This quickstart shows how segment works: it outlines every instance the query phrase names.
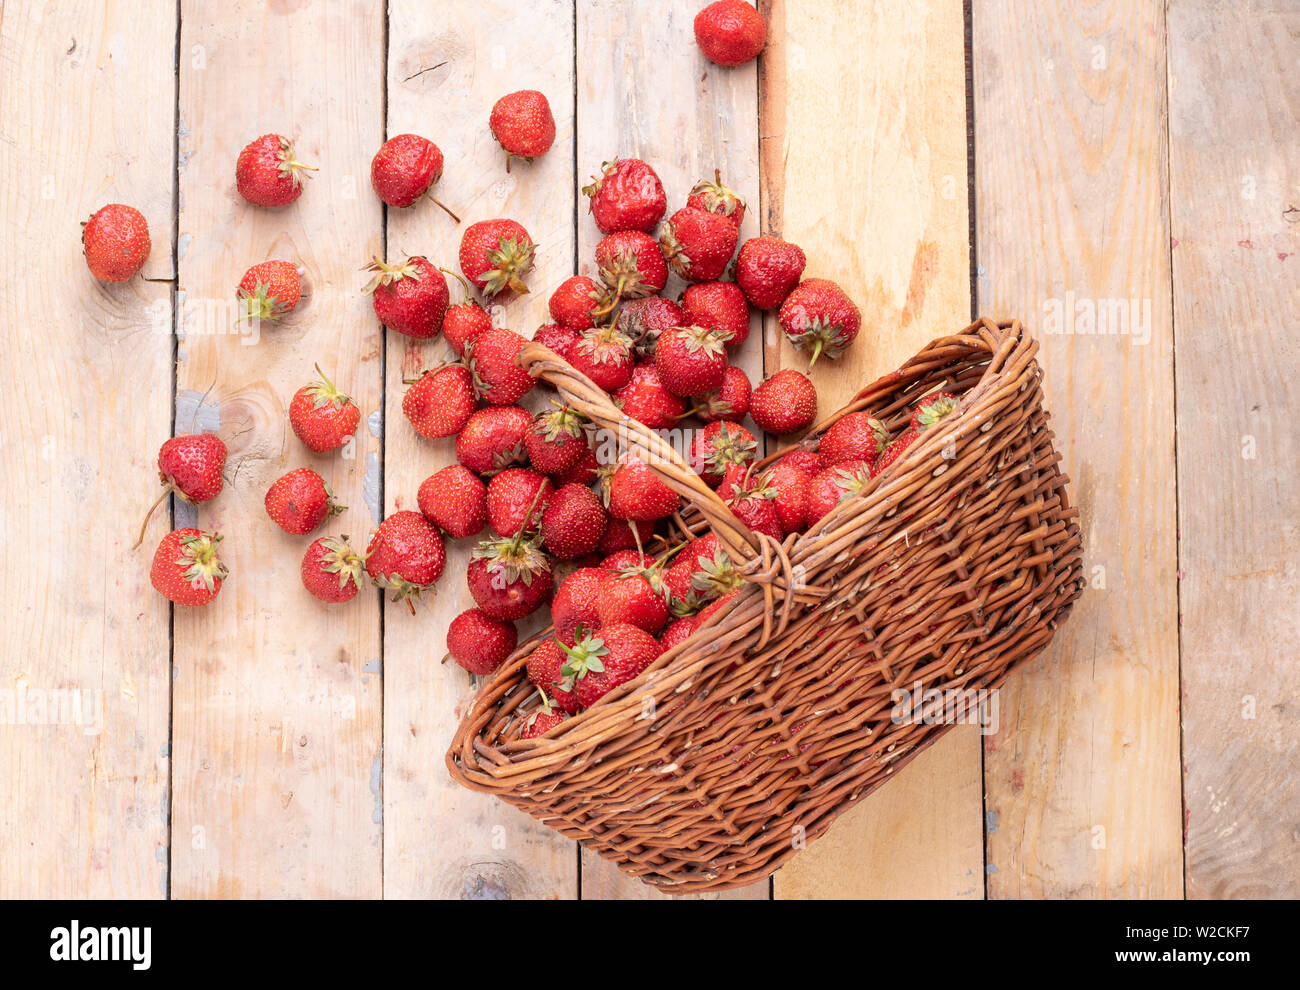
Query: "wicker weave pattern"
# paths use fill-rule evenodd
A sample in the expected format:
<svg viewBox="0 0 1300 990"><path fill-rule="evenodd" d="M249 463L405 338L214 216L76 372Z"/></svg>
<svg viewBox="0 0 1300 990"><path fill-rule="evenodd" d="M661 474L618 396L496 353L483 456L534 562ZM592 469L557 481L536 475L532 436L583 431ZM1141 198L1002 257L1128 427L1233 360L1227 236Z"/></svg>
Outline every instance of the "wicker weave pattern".
<svg viewBox="0 0 1300 990"><path fill-rule="evenodd" d="M851 404L810 432L807 446L844 413L866 409L898 432L918 399L942 386L962 398L958 411L928 432L858 496L846 499L811 531L776 542L749 532L660 438L622 415L601 391L548 349L531 344L520 357L530 371L556 385L564 399L605 429L625 431L629 444L689 506L674 520L683 535L713 529L750 580L732 606L632 681L538 740L518 740L519 725L538 697L523 668L535 640L524 645L480 691L451 743L446 762L453 778L473 789L498 795L661 889L681 893L730 888L768 876L794 853L797 833L810 840L948 729L949 724L898 724L891 716L894 688L979 689L997 687L1014 667L1042 651L1082 590L1079 532L1043 405L1035 343L1017 324L985 321L933 342L900 369L865 388Z"/></svg>

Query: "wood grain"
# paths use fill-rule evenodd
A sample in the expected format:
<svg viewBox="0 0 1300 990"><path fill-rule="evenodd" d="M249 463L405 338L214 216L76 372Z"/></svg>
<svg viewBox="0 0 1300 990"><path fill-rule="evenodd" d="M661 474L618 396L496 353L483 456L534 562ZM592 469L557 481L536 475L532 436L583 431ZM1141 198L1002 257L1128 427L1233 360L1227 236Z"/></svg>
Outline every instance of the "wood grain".
<svg viewBox="0 0 1300 990"><path fill-rule="evenodd" d="M369 414L379 408L382 348L358 270L380 247L381 207L368 185L368 160L383 138L383 10L370 3L299 5L184 3L180 63L180 289L185 293L178 367L178 411L185 412L191 394L210 392L202 417L215 419L230 449L225 493L198 513L201 525L225 534L222 552L233 572L215 605L175 617L173 889L177 897L378 897L382 883L380 617L377 594L367 591L345 606L323 606L303 588L298 574L302 555L315 535L346 533L363 542L372 523L363 492L367 461L378 454L379 440L363 429L343 454L312 455L288 428L287 407L295 389L313 379L315 362ZM243 144L268 131L294 138L301 159L320 167L297 203L276 210L253 207L238 197L233 165ZM304 266L311 297L296 314L257 336L233 333L233 313L225 307L246 267L267 258L287 258ZM290 537L269 520L263 497L273 480L302 465L318 470L349 509L312 536Z"/></svg>
<svg viewBox="0 0 1300 990"><path fill-rule="evenodd" d="M1231 7L1174 0L1168 14L1171 224L1177 383L1183 723L1185 778L1187 895L1195 898L1300 897L1300 787L1294 771L1300 758L1300 639L1295 625L1300 609L1300 501L1295 483L1300 392L1295 382L1297 314L1300 310L1300 191L1297 184L1295 128L1300 102L1294 67L1300 32L1300 12L1291 4L1252 1Z"/></svg>
<svg viewBox="0 0 1300 990"><path fill-rule="evenodd" d="M828 277L840 283L863 311L863 330L854 347L837 362L820 362L813 372L824 415L844 404L863 385L902 363L932 338L966 325L970 312L963 15L960 0L904 3L900 0L845 10L802 0L777 0L767 10L775 28L764 61L762 156L765 189L780 184L764 206L769 231L801 245L809 258L804 277ZM980 750L978 726L958 726L914 762L899 780L868 797L775 876L776 897L979 897L982 893ZM806 357L797 355L770 319L768 367L806 367Z"/></svg>
<svg viewBox="0 0 1300 990"><path fill-rule="evenodd" d="M1009 2L976 4L974 18L978 302L982 316L1020 316L1041 340L1047 402L1084 531L1084 572L1090 587L1046 655L1011 678L1001 695L1001 729L985 744L990 897L1181 897L1177 618L1169 238L1167 215L1163 4L1147 2L1026 6Z"/></svg>
<svg viewBox="0 0 1300 990"><path fill-rule="evenodd" d="M4 5L0 12L0 271L4 380L0 393L0 462L8 487L0 512L0 619L6 631L0 651L0 898L153 898L167 895L168 603L150 589L150 547L131 552L139 519L157 492L156 450L169 433L171 416L171 281L175 6L160 4ZM153 248L142 276L118 285L98 283L84 264L79 223L110 201L135 205L148 220Z"/></svg>
<svg viewBox="0 0 1300 990"><path fill-rule="evenodd" d="M502 2L439 6L409 0L390 3L388 82L388 133L417 132L436 142L447 157L446 170L434 192L469 224L503 215L521 221L539 247L529 295L507 302L493 320L528 337L547 317L549 290L571 273L573 254L573 7L555 0L524 5ZM462 706L471 697L475 679L453 663L440 665L448 622L474 604L463 577L475 540L448 541L448 564L435 594L411 617L403 606L388 604L385 616L385 895L391 897L445 897L479 899L577 897L578 859L574 844L502 802L456 787L445 772L444 755ZM385 511L414 507L420 481L455 459L454 441L429 442L417 436L400 409L404 379L451 355L442 338L423 344L389 331L386 352ZM507 175L504 154L486 125L492 105L505 91L538 88L547 95L558 127L553 148L530 164L515 161ZM388 257L425 254L442 266L455 270L462 228L426 202L404 210L388 210ZM452 280L453 299L460 299L459 284Z"/></svg>

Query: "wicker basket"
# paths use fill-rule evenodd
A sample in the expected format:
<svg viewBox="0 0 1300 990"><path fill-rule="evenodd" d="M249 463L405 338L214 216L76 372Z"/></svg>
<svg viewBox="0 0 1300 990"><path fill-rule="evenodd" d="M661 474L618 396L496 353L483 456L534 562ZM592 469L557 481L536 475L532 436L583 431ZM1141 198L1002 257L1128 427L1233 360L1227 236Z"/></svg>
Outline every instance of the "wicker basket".
<svg viewBox="0 0 1300 990"><path fill-rule="evenodd" d="M961 397L960 405L857 496L848 498L811 530L777 542L747 530L662 438L624 416L597 387L544 346L528 345L519 360L603 429L626 431L629 444L688 505L673 521L686 535L712 528L749 580L733 603L635 679L538 739L519 740L520 722L538 701L523 664L537 638L523 646L479 691L446 755L451 777L472 789L496 795L616 863L623 871L674 894L726 889L765 878L847 809L947 731L945 721L897 718L894 688L990 689L1047 645L1082 589L1079 531L1043 405L1035 342L1017 324L983 321L929 345L900 369L864 389L844 410L815 428L802 443L814 448L821 433L846 412L867 409L897 433L917 399L941 387Z"/></svg>

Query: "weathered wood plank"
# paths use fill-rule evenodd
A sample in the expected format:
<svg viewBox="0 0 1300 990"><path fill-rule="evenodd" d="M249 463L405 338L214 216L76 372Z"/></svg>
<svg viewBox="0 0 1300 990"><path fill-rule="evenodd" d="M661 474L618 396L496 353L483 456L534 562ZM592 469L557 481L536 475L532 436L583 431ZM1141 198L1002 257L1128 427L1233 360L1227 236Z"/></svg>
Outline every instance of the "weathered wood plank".
<svg viewBox="0 0 1300 990"><path fill-rule="evenodd" d="M1085 574L1093 584L1047 655L1014 676L1001 693L1001 728L985 745L990 897L1179 897L1181 893L1178 679L1172 369L1166 174L1164 5L1149 1L1092 5L975 4L974 12L978 308L984 316L1022 318L1041 340L1047 400L1085 532Z"/></svg>
<svg viewBox="0 0 1300 990"><path fill-rule="evenodd" d="M1231 6L1174 0L1168 12L1170 177L1177 399L1184 777L1187 895L1200 898L1300 896L1300 786L1295 771L1300 754L1296 709L1300 699L1300 638L1297 634L1300 499L1295 484L1300 393L1295 381L1300 284L1295 123L1300 114L1300 91L1293 68L1300 35L1300 11L1290 4L1255 1Z"/></svg>
<svg viewBox="0 0 1300 990"><path fill-rule="evenodd" d="M147 5L91 4L76 7L11 3L0 8L0 272L5 384L0 391L0 464L10 492L0 511L0 619L6 631L0 651L0 898L154 898L167 894L169 604L149 588L149 551L132 552L134 526L156 489L156 448L169 434L171 415L171 309L175 4L160 2ZM110 201L135 205L148 220L153 250L141 276L119 285L98 284L84 264L79 223ZM41 272L60 272L54 291Z"/></svg>
<svg viewBox="0 0 1300 990"><path fill-rule="evenodd" d="M319 471L348 509L319 530L364 540L371 525L362 479L380 441L363 429L344 455L311 455L288 428L287 407L295 389L313 378L315 361L369 414L379 408L382 351L358 270L381 246L381 205L368 186L368 164L383 131L383 9L368 3L300 5L244 3L183 5L180 71L180 287L185 293L178 367L178 422L192 414L194 395L211 391L199 419L215 424L230 448L227 490L198 513L202 525L225 534L222 552L233 573L214 606L175 616L173 888L177 897L378 897L382 880L380 635L378 597L367 591L344 607L319 604L300 584L300 560L312 537L289 537L270 521L262 505L266 489L284 472L305 465ZM246 205L234 188L233 166L243 143L272 130L294 138L302 159L321 168L296 204L273 210ZM289 320L253 335L236 335L229 301L246 266L271 257L300 262L312 296Z"/></svg>

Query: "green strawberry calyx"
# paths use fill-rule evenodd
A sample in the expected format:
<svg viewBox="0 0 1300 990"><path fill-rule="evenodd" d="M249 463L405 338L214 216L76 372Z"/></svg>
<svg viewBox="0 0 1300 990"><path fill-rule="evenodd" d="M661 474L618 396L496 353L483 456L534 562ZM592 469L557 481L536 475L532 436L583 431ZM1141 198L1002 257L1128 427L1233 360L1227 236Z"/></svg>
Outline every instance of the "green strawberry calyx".
<svg viewBox="0 0 1300 990"><path fill-rule="evenodd" d="M296 160L295 150L291 142L282 137L280 141L280 148L277 154L278 162L278 169L282 176L290 178L295 187L300 186L305 172L318 171L317 167L304 164Z"/></svg>
<svg viewBox="0 0 1300 990"><path fill-rule="evenodd" d="M409 257L400 265L390 266L376 256L362 271L366 271L374 273L372 278L363 289L363 293L372 293L382 286L389 286L405 278L409 278L417 282L421 277L419 268L415 263L415 257Z"/></svg>
<svg viewBox="0 0 1300 990"><path fill-rule="evenodd" d="M210 593L215 592L215 580L224 580L228 575L228 567L218 558L217 545L222 539L222 535L205 533L198 535L189 535L179 538L180 551L181 555L172 562L184 569L181 576L195 588L203 588Z"/></svg>
<svg viewBox="0 0 1300 990"><path fill-rule="evenodd" d="M242 308L239 319L276 321L289 311L290 307L271 292L271 284L258 281L251 293L242 287L237 291Z"/></svg>
<svg viewBox="0 0 1300 990"><path fill-rule="evenodd" d="M338 539L326 538L321 542L326 551L321 560L322 568L325 572L338 575L340 591L350 583L359 587L360 580L364 570L364 565L369 554L360 554L351 546L347 535L343 535Z"/></svg>
<svg viewBox="0 0 1300 990"><path fill-rule="evenodd" d="M494 296L507 289L520 294L527 294L529 290L523 279L533 269L535 245L527 238L503 237L499 242L498 248L485 250L485 257L492 267L481 275L484 283L482 291L488 296Z"/></svg>
<svg viewBox="0 0 1300 990"><path fill-rule="evenodd" d="M314 409L319 409L331 404L336 410L340 410L351 401L350 397L341 393L325 375L317 363L315 369L321 380L309 383L308 393L312 398Z"/></svg>
<svg viewBox="0 0 1300 990"><path fill-rule="evenodd" d="M560 671L563 677L572 679L575 683L590 673L603 673L605 668L602 658L608 656L610 652L603 640L594 633L584 631L580 624L576 631L575 647L569 647L562 643L558 644L569 658Z"/></svg>

